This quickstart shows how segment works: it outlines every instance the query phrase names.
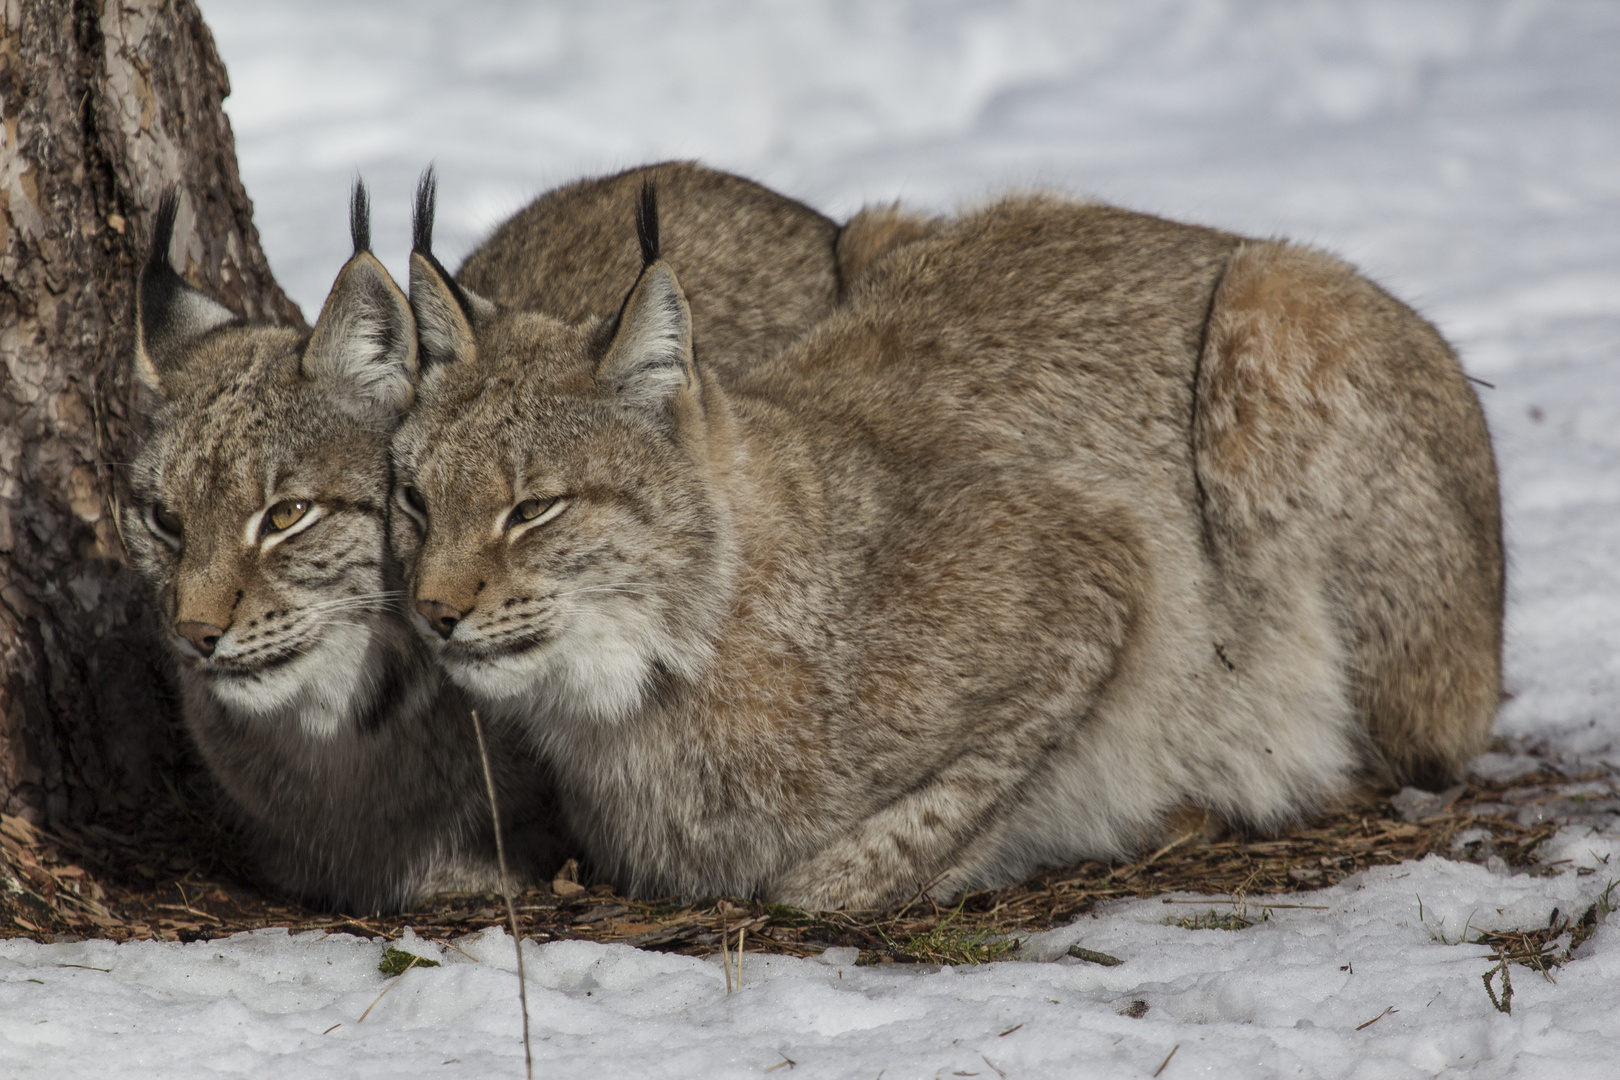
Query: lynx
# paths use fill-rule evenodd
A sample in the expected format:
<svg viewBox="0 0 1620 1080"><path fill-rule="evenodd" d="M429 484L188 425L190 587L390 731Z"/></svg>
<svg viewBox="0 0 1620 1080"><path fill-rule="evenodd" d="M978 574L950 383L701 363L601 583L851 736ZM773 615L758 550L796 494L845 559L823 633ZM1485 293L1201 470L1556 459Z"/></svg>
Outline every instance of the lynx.
<svg viewBox="0 0 1620 1080"><path fill-rule="evenodd" d="M402 580L386 541L391 512L390 434L415 393L416 330L404 296L369 251L369 216L363 189L357 187L352 221L356 253L342 270L312 334L243 325L231 312L183 282L167 262L177 203L165 202L140 292L138 370L158 402L149 439L133 469L125 532L137 564L153 586L179 670L185 721L212 774L248 825L271 882L315 904L366 911L402 907L438 890L483 890L496 884L492 832L464 694L443 679L402 606ZM624 260L602 222L623 219L642 175L654 176L673 192L671 223L692 230L692 253L705 262L709 309L741 313L709 336L719 356L779 347L836 302L835 225L801 205L735 178L693 166L669 165L576 185L544 196L499 231L469 262L481 287L574 314L616 308L640 263L585 283L582 274ZM492 729L509 850L523 878L549 873L565 853L545 765L526 744ZM755 287L779 305L778 319L759 316L737 296ZM746 230L715 241L728 220Z"/></svg>
<svg viewBox="0 0 1620 1080"><path fill-rule="evenodd" d="M402 616L398 570L387 554L390 433L412 397L416 331L403 295L368 249L367 204L357 186L352 223L356 251L339 275L312 334L248 325L178 277L167 260L178 202L164 198L140 291L138 371L159 402L148 441L131 469L124 533L137 565L153 586L178 666L185 723L216 781L247 824L272 883L318 905L369 911L397 907L433 890L496 886L493 840L465 699L441 677ZM502 791L524 861L544 860L557 846L543 767L518 746L501 746Z"/></svg>
<svg viewBox="0 0 1620 1080"><path fill-rule="evenodd" d="M780 354L721 374L692 347L697 321L657 236L654 198L637 215L644 266L617 319L570 322L489 302L437 272L420 228L409 290L425 352L417 404L394 439L402 516L394 531L422 629L452 678L476 700L521 727L555 768L563 810L599 876L635 893L755 895L808 909L867 908L1016 879L1038 866L1132 854L1189 809L1257 830L1281 826L1363 783L1451 776L1482 744L1498 701L1503 571L1495 464L1479 405L1451 349L1419 316L1331 255L1046 195L1023 195L929 226L871 260L834 314Z"/></svg>

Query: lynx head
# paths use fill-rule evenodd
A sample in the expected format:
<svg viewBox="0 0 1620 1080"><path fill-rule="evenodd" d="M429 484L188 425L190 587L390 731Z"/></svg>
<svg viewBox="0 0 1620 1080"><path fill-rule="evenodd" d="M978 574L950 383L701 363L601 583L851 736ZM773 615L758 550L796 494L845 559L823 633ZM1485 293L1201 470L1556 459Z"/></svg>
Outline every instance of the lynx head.
<svg viewBox="0 0 1620 1080"><path fill-rule="evenodd" d="M178 204L173 190L164 195L138 298L137 372L157 399L150 437L130 470L132 504L124 514L124 534L138 566L155 589L169 640L185 671L235 712L264 716L292 708L314 732L343 723L364 680L362 659L390 602L390 557L387 542L390 483L388 440L413 395L416 360L415 330L406 299L370 250L366 191L357 182L350 211L355 253L341 271L312 333L250 325L184 281L170 266L168 255Z"/></svg>
<svg viewBox="0 0 1620 1080"><path fill-rule="evenodd" d="M405 564L419 628L436 648L451 677L481 697L542 707L550 716L600 721L622 718L665 682L695 676L704 665L731 571L724 504L714 488L710 458L719 435L704 405L717 392L695 363L689 309L673 271L658 254L656 200L647 187L636 217L645 261L616 318L569 325L550 317L496 306L457 284L430 253L434 187L430 172L419 191L410 287L424 365L416 405L395 437L396 548Z"/></svg>

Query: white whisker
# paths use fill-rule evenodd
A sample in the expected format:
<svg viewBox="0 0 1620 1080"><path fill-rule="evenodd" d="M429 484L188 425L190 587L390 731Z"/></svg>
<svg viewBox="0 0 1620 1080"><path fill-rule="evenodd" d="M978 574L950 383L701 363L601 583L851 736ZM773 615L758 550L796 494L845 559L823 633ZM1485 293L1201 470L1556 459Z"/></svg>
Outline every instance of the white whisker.
<svg viewBox="0 0 1620 1080"><path fill-rule="evenodd" d="M632 582L618 583L587 586L561 591L551 594L552 599L576 595L591 592L625 592L634 595L649 595L667 591L663 587L644 583ZM633 590L645 590L641 593L637 593Z"/></svg>
<svg viewBox="0 0 1620 1080"><path fill-rule="evenodd" d="M305 614L318 614L338 610L357 608L368 608L377 609L403 597L404 593L397 591L367 594L348 597L341 597L309 604L300 611Z"/></svg>

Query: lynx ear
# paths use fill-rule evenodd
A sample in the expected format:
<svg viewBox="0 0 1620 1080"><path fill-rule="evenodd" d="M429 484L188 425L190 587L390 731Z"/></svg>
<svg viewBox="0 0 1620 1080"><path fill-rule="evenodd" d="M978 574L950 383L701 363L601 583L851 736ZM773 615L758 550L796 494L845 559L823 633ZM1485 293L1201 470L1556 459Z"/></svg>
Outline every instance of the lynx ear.
<svg viewBox="0 0 1620 1080"><path fill-rule="evenodd" d="M415 316L424 367L473 358L475 351L474 323L491 317L496 310L493 304L457 283L431 252L436 200L436 179L431 165L423 174L418 187L413 218L413 248L410 260L410 305Z"/></svg>
<svg viewBox="0 0 1620 1080"><path fill-rule="evenodd" d="M661 259L656 192L650 180L644 184L636 213L637 236L644 262L642 272L623 305L613 340L597 369L596 378L625 404L641 408L662 408L689 379L693 362L691 310L672 269Z"/></svg>
<svg viewBox="0 0 1620 1080"><path fill-rule="evenodd" d="M165 380L176 369L187 345L220 326L236 320L235 314L185 282L171 266L168 256L179 206L177 189L172 186L164 189L159 201L152 243L143 271L137 298L137 375L149 389L163 395Z"/></svg>
<svg viewBox="0 0 1620 1080"><path fill-rule="evenodd" d="M300 361L303 374L309 379L335 384L359 412L398 416L411 405L417 368L416 328L406 298L383 266L369 251L369 204L364 186L357 180L351 202L351 233L356 251L339 274Z"/></svg>
<svg viewBox="0 0 1620 1080"><path fill-rule="evenodd" d="M645 268L625 301L614 337L596 372L597 380L626 405L642 408L662 408L688 380L693 361L691 315L689 305L671 268L660 259Z"/></svg>

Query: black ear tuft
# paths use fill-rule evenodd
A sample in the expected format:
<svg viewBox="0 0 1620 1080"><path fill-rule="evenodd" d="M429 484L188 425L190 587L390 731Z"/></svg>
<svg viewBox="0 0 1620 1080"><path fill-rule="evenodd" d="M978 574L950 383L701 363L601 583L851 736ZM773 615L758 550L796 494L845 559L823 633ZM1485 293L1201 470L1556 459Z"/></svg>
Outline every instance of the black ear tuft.
<svg viewBox="0 0 1620 1080"><path fill-rule="evenodd" d="M465 291L431 251L436 210L437 180L433 165L429 165L424 171L419 181L413 213L412 253L426 262L442 281L467 319L471 320L478 305L488 303ZM436 361L436 355L430 348L424 358L425 363ZM412 274L413 292L417 276L414 268Z"/></svg>
<svg viewBox="0 0 1620 1080"><path fill-rule="evenodd" d="M143 279L166 270L173 271L167 259L179 208L178 186L171 184L162 189L157 209L152 242L144 270Z"/></svg>
<svg viewBox="0 0 1620 1080"><path fill-rule="evenodd" d="M659 219L655 185L650 178L643 181L635 217L637 234L643 259L644 267L656 261L660 256Z"/></svg>
<svg viewBox="0 0 1620 1080"><path fill-rule="evenodd" d="M151 245L140 282L139 304L144 347L153 352L160 351L175 335L173 328L177 312L184 310L184 298L191 290L170 264L169 253L179 208L179 186L170 184L161 192L156 214Z"/></svg>
<svg viewBox="0 0 1620 1080"><path fill-rule="evenodd" d="M142 275L140 287L140 299L145 331L148 337L154 336L163 313L167 311L174 296L185 285L169 263L169 253L179 207L179 194L177 185L168 185L161 192L156 214L152 241Z"/></svg>
<svg viewBox="0 0 1620 1080"><path fill-rule="evenodd" d="M422 173L417 190L413 218L412 251L424 255L431 255L436 203L437 183L434 167L430 164Z"/></svg>
<svg viewBox="0 0 1620 1080"><path fill-rule="evenodd" d="M163 379L179 360L187 344L215 328L237 320L234 313L187 284L169 263L169 251L177 222L180 195L177 186L170 185L161 192L154 223L152 243L141 275L137 298L137 375L153 390L164 394Z"/></svg>
<svg viewBox="0 0 1620 1080"><path fill-rule="evenodd" d="M363 181L357 178L351 194L350 213L350 225L353 251L356 255L370 250L370 212L369 197Z"/></svg>

